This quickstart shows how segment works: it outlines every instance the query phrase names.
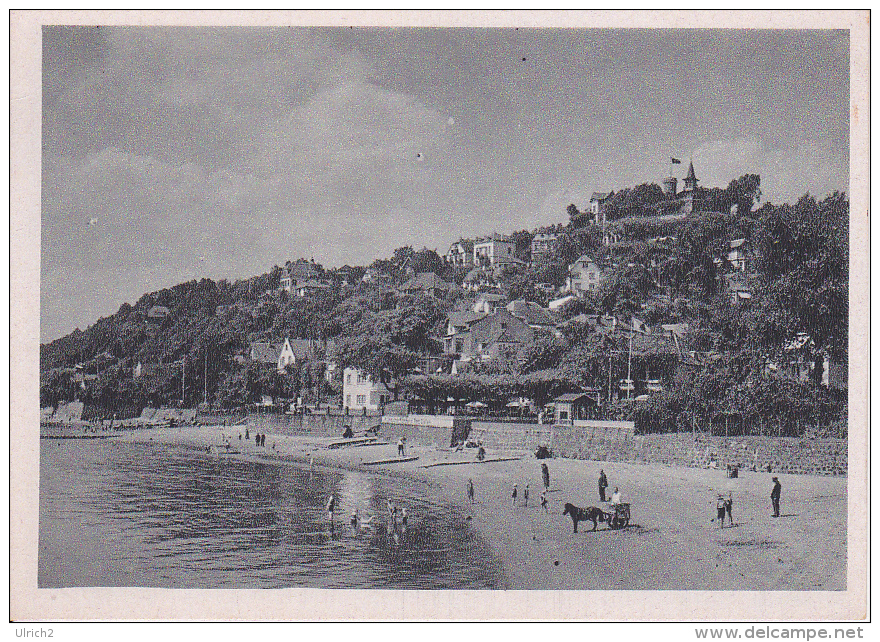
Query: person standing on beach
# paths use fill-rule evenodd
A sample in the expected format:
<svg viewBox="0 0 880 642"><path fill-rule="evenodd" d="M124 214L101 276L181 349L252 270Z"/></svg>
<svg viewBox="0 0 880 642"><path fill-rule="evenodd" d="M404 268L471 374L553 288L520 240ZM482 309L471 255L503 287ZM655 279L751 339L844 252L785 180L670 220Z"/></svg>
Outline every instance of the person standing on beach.
<svg viewBox="0 0 880 642"><path fill-rule="evenodd" d="M776 518L780 516L780 505L781 489L781 485L777 477L773 477L774 486L771 492L771 499L773 510L773 517Z"/></svg>
<svg viewBox="0 0 880 642"><path fill-rule="evenodd" d="M600 470L600 474L598 482L599 493L600 501L605 503L606 497L605 493L608 486L608 481L604 470Z"/></svg>
<svg viewBox="0 0 880 642"><path fill-rule="evenodd" d="M467 485L467 493L469 500L471 504L475 503L475 492L474 485L472 479L469 479Z"/></svg>
<svg viewBox="0 0 880 642"><path fill-rule="evenodd" d="M550 479L549 469L546 463L542 463L541 467L542 471L542 476L544 488L545 491L549 491Z"/></svg>
<svg viewBox="0 0 880 642"><path fill-rule="evenodd" d="M548 503L548 501L546 497L546 491L543 491L540 496L540 500L541 506L543 509L545 513L549 512Z"/></svg>
<svg viewBox="0 0 880 642"><path fill-rule="evenodd" d="M404 441L403 437L401 437L398 442L397 446L398 450L398 455L400 458L404 457Z"/></svg>
<svg viewBox="0 0 880 642"><path fill-rule="evenodd" d="M328 518L332 529L333 521L333 516L336 504L335 496L331 493L327 504Z"/></svg>
<svg viewBox="0 0 880 642"><path fill-rule="evenodd" d="M733 526L732 513L732 506L733 502L732 497L732 491L729 491L728 496L725 500L725 510L727 515L728 521L730 526Z"/></svg>
<svg viewBox="0 0 880 642"><path fill-rule="evenodd" d="M718 494L716 504L717 518L720 524L720 528L724 528L725 510L725 501L723 495Z"/></svg>
<svg viewBox="0 0 880 642"><path fill-rule="evenodd" d="M518 494L518 490L516 482L513 486L512 495L512 500L514 507L516 504Z"/></svg>
<svg viewBox="0 0 880 642"><path fill-rule="evenodd" d="M619 505L621 502L621 494L618 488L615 486L611 499L611 505Z"/></svg>
<svg viewBox="0 0 880 642"><path fill-rule="evenodd" d="M529 495L530 491L529 488L529 484L527 483L524 489L523 498L524 496L524 506L528 506Z"/></svg>

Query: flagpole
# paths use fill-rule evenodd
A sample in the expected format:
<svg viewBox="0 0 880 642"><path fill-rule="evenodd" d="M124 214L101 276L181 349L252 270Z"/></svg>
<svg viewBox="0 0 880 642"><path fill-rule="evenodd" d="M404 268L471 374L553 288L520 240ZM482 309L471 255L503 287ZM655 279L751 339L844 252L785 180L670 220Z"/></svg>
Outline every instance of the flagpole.
<svg viewBox="0 0 880 642"><path fill-rule="evenodd" d="M630 400L630 391L632 386L631 375L631 368L632 346L632 340L634 332L634 327L631 327L629 339L628 361L627 382L627 399Z"/></svg>

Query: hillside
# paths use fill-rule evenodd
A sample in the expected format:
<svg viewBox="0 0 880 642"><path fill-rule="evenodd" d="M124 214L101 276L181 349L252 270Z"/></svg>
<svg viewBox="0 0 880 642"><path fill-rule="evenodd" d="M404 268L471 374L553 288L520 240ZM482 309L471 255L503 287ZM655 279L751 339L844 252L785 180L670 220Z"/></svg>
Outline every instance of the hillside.
<svg viewBox="0 0 880 642"><path fill-rule="evenodd" d="M795 434L807 424L832 424L845 412L845 392L821 386L827 363L846 363L848 316L848 199L838 192L820 201L806 195L793 205L753 207L735 196L735 183L715 196L718 205L735 204L734 213L696 212L684 217L668 217L638 204L630 191L614 205L617 216L602 227L590 225L575 207L546 260L514 263L493 275L506 301L522 299L544 305L565 285L571 263L586 253L605 273L600 288L559 308L555 320L557 333L541 332L505 360L466 376L450 375L441 342L448 313L470 307L478 293L455 286L441 296L399 290L416 273L431 272L460 287L472 270L448 264L432 250L405 248L368 266L319 271L326 288L290 293L280 288L284 270L277 266L265 274L233 283L203 279L148 294L87 328L40 347L41 406L79 398L99 416L133 414L146 405L204 403L226 408L245 406L265 396L331 401L340 393L339 371L325 379L327 365L354 365L397 385L395 393L445 400L447 393L500 404L518 394L539 399L564 391L595 387L610 395L609 354L627 350L619 333L603 334L578 314L609 315L628 323L633 316L651 327L685 323L689 331L675 350L646 344L636 356L640 367L663 374L663 392L636 406L613 404L604 411L615 416L637 416L657 430L682 430L682 418L736 412L742 422L773 416L783 431ZM248 359L250 343L286 339L318 340L329 352L280 373ZM800 341L799 354L811 365L809 381L780 377L767 370ZM737 243L750 248L747 271L728 259ZM515 232L517 256L526 252L535 233ZM442 374L431 374L438 363Z"/></svg>

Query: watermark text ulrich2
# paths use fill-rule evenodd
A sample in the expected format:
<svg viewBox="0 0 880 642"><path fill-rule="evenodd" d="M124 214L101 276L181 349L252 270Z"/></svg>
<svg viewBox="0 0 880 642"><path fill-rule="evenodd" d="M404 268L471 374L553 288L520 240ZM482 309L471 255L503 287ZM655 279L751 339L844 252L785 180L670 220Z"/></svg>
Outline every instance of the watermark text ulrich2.
<svg viewBox="0 0 880 642"><path fill-rule="evenodd" d="M863 627L847 628L793 628L765 626L761 627L752 626L744 630L737 628L699 628L695 629L697 639L797 639L802 640L825 639L852 639L863 638Z"/></svg>

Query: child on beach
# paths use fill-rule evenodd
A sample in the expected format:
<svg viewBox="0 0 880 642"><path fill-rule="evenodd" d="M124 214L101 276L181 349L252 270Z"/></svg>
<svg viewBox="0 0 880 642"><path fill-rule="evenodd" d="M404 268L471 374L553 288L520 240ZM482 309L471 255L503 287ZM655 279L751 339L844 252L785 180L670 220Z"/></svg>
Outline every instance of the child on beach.
<svg viewBox="0 0 880 642"><path fill-rule="evenodd" d="M472 505L475 501L475 492L474 485L472 479L469 479L467 485L467 494L470 502Z"/></svg>
<svg viewBox="0 0 880 642"><path fill-rule="evenodd" d="M518 491L517 485L516 482L513 486L512 494L512 498L513 504L515 507L517 501Z"/></svg>
<svg viewBox="0 0 880 642"><path fill-rule="evenodd" d="M546 491L542 491L540 498L541 506L545 512L545 513L549 512L548 503L546 496Z"/></svg>
<svg viewBox="0 0 880 642"><path fill-rule="evenodd" d="M719 494L717 496L716 508L717 510L717 518L719 522L721 529L724 525L725 513L725 506L726 504L723 495Z"/></svg>
<svg viewBox="0 0 880 642"><path fill-rule="evenodd" d="M525 487L523 495L524 497L524 505L528 507L529 493L529 484L527 483Z"/></svg>
<svg viewBox="0 0 880 642"><path fill-rule="evenodd" d="M727 516L730 527L733 525L732 516L732 502L733 504L732 495L732 491L730 491L727 498L725 500L725 509Z"/></svg>

